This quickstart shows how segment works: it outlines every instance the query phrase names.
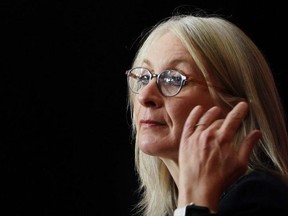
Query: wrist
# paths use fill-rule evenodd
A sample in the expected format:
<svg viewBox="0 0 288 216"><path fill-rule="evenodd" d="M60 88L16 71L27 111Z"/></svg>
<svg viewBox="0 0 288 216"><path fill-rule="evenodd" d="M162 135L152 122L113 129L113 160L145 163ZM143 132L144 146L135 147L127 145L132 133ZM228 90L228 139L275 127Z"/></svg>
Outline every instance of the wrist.
<svg viewBox="0 0 288 216"><path fill-rule="evenodd" d="M215 213L211 212L209 208L208 207L195 205L194 203L191 203L183 207L175 209L173 216L201 216L218 215Z"/></svg>

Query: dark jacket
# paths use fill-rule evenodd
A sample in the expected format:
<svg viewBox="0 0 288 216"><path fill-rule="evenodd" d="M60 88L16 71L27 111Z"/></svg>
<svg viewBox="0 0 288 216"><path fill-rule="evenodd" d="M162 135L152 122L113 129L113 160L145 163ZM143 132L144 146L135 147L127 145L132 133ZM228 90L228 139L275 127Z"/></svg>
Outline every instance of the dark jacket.
<svg viewBox="0 0 288 216"><path fill-rule="evenodd" d="M278 175L263 171L253 171L248 174L242 177L235 183L222 195L219 208L218 215L225 216L261 216L265 215L282 216L288 216L288 182L280 177Z"/></svg>

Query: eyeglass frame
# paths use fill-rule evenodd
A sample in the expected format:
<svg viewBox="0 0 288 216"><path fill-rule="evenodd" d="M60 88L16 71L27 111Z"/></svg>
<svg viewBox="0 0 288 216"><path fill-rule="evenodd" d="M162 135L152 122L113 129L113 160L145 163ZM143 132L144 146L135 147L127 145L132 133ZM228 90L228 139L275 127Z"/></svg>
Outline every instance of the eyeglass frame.
<svg viewBox="0 0 288 216"><path fill-rule="evenodd" d="M136 69L145 69L149 74L149 80L147 84L148 85L150 81L154 78L156 78L156 84L159 91L163 96L168 97L172 97L177 95L188 82L193 82L200 85L208 87L206 86L208 86L206 82L195 79L190 76L184 75L183 72L181 72L177 70L173 70L167 69L169 70L164 70L161 72L157 74L150 71L148 68L139 66L140 67L134 67L126 71L125 73L127 77L127 81L129 88L133 93L138 94L139 94L139 91L137 92L131 88L130 84L129 83L129 74L131 74L131 70L132 71ZM169 71L173 71L179 73L182 79L181 84L179 87L178 91L175 94L171 95L165 95L162 91L159 83L159 78L162 73L166 72ZM141 87L140 89L142 89Z"/></svg>

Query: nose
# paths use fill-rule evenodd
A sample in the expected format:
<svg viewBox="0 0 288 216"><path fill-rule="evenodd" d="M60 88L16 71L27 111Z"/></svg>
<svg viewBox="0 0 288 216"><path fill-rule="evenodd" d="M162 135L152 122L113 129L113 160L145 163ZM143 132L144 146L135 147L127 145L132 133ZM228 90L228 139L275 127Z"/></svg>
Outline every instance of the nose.
<svg viewBox="0 0 288 216"><path fill-rule="evenodd" d="M142 88L138 94L137 99L141 105L145 106L146 107L160 107L162 103L163 99L163 97L157 86L157 79L153 79L154 77L156 78L157 76L157 74L152 74L152 75L151 79L147 85Z"/></svg>
<svg viewBox="0 0 288 216"><path fill-rule="evenodd" d="M151 80L149 81L152 81L154 77L155 79L156 77L156 81L158 76L160 76L156 74L151 72Z"/></svg>

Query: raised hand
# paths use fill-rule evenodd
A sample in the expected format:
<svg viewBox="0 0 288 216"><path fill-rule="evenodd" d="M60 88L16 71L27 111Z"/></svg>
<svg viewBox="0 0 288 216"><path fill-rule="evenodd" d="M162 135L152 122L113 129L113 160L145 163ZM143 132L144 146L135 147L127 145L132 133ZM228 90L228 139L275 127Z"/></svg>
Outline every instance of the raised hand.
<svg viewBox="0 0 288 216"><path fill-rule="evenodd" d="M179 191L178 202L178 207L181 207L189 203L193 202L197 204L209 207L212 211L217 212L220 196L225 190L230 185L246 171L250 154L253 148L257 143L261 136L260 130L252 130L243 140L237 150L233 144L233 141L238 129L245 117L249 108L247 102L239 102L227 115L225 119L221 118L221 109L218 107L213 107L206 112L199 106L195 107L191 112L185 124L179 149L179 176L178 187Z"/></svg>

